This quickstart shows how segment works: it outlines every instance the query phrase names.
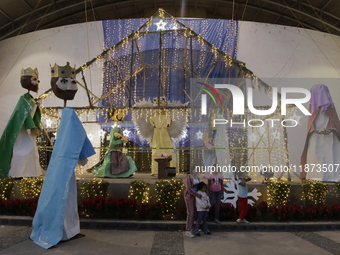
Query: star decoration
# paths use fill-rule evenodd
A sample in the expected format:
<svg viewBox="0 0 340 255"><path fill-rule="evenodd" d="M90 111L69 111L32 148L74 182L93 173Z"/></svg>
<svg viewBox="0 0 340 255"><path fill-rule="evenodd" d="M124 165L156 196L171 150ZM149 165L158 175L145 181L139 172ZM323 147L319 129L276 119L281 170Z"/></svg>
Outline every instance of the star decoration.
<svg viewBox="0 0 340 255"><path fill-rule="evenodd" d="M249 136L250 141L255 142L257 140L258 136L254 133Z"/></svg>
<svg viewBox="0 0 340 255"><path fill-rule="evenodd" d="M281 130L280 130L274 129L276 130L273 130L270 134L273 140L275 139L275 141L280 142L282 138Z"/></svg>
<svg viewBox="0 0 340 255"><path fill-rule="evenodd" d="M91 132L88 136L89 140L93 140L94 139L94 135L92 135Z"/></svg>
<svg viewBox="0 0 340 255"><path fill-rule="evenodd" d="M203 134L200 129L196 134L198 140L202 140L203 138Z"/></svg>
<svg viewBox="0 0 340 255"><path fill-rule="evenodd" d="M184 139L187 137L187 131L183 131L181 138Z"/></svg>
<svg viewBox="0 0 340 255"><path fill-rule="evenodd" d="M126 129L123 131L123 135L127 137L128 137L131 131L130 131Z"/></svg>
<svg viewBox="0 0 340 255"><path fill-rule="evenodd" d="M52 123L51 119L47 119L46 122L46 127L51 128Z"/></svg>
<svg viewBox="0 0 340 255"><path fill-rule="evenodd" d="M157 27L157 31L165 30L165 25L168 23L164 22L161 18L160 21L157 23L155 23Z"/></svg>
<svg viewBox="0 0 340 255"><path fill-rule="evenodd" d="M98 130L98 135L101 137L103 137L105 133L104 130L100 130L99 132Z"/></svg>
<svg viewBox="0 0 340 255"><path fill-rule="evenodd" d="M301 120L302 116L297 115L295 111L294 113L291 117L291 119L293 119L297 121L297 125L300 125L300 118Z"/></svg>

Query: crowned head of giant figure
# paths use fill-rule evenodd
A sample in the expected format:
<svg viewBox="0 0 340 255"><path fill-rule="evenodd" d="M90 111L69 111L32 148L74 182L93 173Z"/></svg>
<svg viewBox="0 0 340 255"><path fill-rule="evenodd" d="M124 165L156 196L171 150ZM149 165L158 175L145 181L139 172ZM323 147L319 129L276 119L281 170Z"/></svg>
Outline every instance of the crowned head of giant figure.
<svg viewBox="0 0 340 255"><path fill-rule="evenodd" d="M66 66L58 66L56 63L51 69L51 86L54 93L58 98L65 100L73 100L78 89L77 84L75 79L76 77L75 68L73 68L69 65L68 61Z"/></svg>
<svg viewBox="0 0 340 255"><path fill-rule="evenodd" d="M38 72L37 68L33 69L29 67L25 69L22 69L21 72L21 81L20 79L21 85L22 87L30 91L38 92L39 86L38 87L40 80L39 82Z"/></svg>

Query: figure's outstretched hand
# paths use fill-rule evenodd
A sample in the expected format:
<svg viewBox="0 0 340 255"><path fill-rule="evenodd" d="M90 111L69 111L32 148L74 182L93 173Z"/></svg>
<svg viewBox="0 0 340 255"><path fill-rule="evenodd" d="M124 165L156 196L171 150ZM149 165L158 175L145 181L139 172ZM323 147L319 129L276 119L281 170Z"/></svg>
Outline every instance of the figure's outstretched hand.
<svg viewBox="0 0 340 255"><path fill-rule="evenodd" d="M82 166L86 165L88 161L88 159L86 158L82 159L79 159L78 164Z"/></svg>
<svg viewBox="0 0 340 255"><path fill-rule="evenodd" d="M123 136L119 133L114 133L114 136L118 139L122 139Z"/></svg>

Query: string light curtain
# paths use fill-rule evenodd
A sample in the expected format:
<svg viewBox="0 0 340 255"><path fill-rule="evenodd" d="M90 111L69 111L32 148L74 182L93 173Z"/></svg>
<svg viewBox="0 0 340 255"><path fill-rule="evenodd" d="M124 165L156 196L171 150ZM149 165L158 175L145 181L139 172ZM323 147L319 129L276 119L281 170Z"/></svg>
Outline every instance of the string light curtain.
<svg viewBox="0 0 340 255"><path fill-rule="evenodd" d="M112 107L126 107L133 106L136 101L142 98L149 99L159 96L165 96L167 100L179 100L183 103L190 101L190 79L195 77L224 78L235 75L235 71L230 67L226 67L226 60L222 57L216 59L216 49L226 53L232 58L236 60L237 52L238 22L226 20L200 19L180 19L176 20L172 18L154 16L151 20L145 19L135 19L103 21L104 39L104 46L107 50L132 34L129 38L118 47L112 49L103 61L103 78L102 97L116 88L113 93L101 100L99 106ZM146 147L148 143L137 136L133 123L129 123L132 114L128 113L123 123L118 124L123 130L127 129L131 135L127 138L142 147ZM101 122L110 121L106 111L99 111L96 119ZM187 134L178 145L182 147L189 147L189 137L190 129ZM112 128L112 124L101 123L102 128L108 131ZM217 48L214 50L203 42L202 37ZM144 30L137 30L144 24L149 21ZM190 34L190 29L201 36L199 37ZM159 22L165 23L160 30Z"/></svg>

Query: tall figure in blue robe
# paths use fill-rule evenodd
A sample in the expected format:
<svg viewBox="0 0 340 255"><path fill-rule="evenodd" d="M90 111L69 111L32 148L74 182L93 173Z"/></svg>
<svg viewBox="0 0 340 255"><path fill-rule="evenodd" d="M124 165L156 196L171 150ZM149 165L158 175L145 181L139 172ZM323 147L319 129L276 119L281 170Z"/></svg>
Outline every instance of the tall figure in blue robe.
<svg viewBox="0 0 340 255"><path fill-rule="evenodd" d="M55 143L39 199L37 209L33 221L33 230L30 237L35 243L46 249L50 248L58 243L62 240L67 240L79 234L80 230L79 218L77 204L77 190L74 170L78 162L81 164L86 162L87 158L95 154L93 147L88 138L82 124L79 119L74 110L67 107L63 109L59 127L57 139ZM56 65L51 69L52 75L51 83L53 91L58 98L64 99L64 106L66 106L66 100L72 100L77 90L77 85L75 81L75 68L71 68L68 62L66 66L62 67Z"/></svg>

